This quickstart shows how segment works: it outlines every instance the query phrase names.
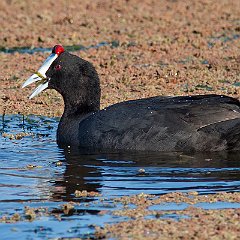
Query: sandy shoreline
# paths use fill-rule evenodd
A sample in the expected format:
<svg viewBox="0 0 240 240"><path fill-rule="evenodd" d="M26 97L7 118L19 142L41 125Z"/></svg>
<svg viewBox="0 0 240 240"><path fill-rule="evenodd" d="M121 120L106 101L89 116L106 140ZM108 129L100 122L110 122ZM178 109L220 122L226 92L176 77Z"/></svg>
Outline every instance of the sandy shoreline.
<svg viewBox="0 0 240 240"><path fill-rule="evenodd" d="M101 108L122 101L160 95L223 94L240 98L240 1L232 0L207 0L191 1L159 0L93 1L68 1L62 0L26 1L2 0L0 4L0 50L15 47L45 47L50 48L58 43L65 46L80 45L86 46L95 45L104 41L116 41L120 44L116 47L105 46L85 51L78 51L72 52L93 63L100 75L102 91ZM236 239L240 236L239 222L240 210L208 210L190 209L191 219L183 219L178 222L167 220L147 220L143 218L138 218L130 222L121 223L101 229L97 228L96 238L100 237L104 238L115 237L121 239L147 239L159 239L157 233L161 232L161 239L190 239L222 239ZM61 116L63 109L63 102L59 94L52 90L48 90L32 100L27 100L35 86L21 89L21 85L31 74L35 72L49 54L45 53L23 54L18 53L6 54L3 50L0 54L1 63L0 68L0 114L35 114L49 116ZM177 201L179 196L175 195L173 200ZM237 198L239 203L239 193L236 193ZM226 193L226 197L232 195ZM148 233L144 230L150 229Z"/></svg>

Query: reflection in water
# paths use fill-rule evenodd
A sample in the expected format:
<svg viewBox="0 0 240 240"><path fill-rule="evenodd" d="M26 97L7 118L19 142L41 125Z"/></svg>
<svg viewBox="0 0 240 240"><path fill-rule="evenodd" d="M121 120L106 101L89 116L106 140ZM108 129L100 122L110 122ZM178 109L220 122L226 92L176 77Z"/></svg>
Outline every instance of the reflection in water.
<svg viewBox="0 0 240 240"><path fill-rule="evenodd" d="M18 140L11 140L6 137L0 137L0 144L1 148L0 155L0 188L5 194L0 196L0 201L13 201L44 200L51 199L51 201L80 201L80 198L76 198L74 195L75 190L84 190L98 192L108 197L136 194L143 192L151 194L162 194L174 191L199 191L199 193L213 193L219 191L239 191L240 180L240 157L239 152L189 153L173 153L135 152L95 152L86 150L74 149L59 149L56 144L55 137L58 119L34 116L23 117L19 115L15 115L9 116L0 117L1 121L2 132L9 134L15 134L21 132L25 132L33 134ZM40 166L32 169L25 167L29 165ZM58 161L62 162L63 166L55 166ZM145 173L139 171L141 168L145 170Z"/></svg>
<svg viewBox="0 0 240 240"><path fill-rule="evenodd" d="M240 156L238 152L196 153L164 153L142 152L128 152L120 153L114 152L102 153L76 149L58 149L55 137L58 120L50 118L34 116L23 117L18 115L0 117L0 133L6 133L4 137L0 135L0 193L0 218L4 215L11 216L16 212L23 216L26 206L37 208L46 207L52 214L61 214L62 222L51 216L42 217L31 222L24 220L15 224L2 224L0 239L52 239L66 237L82 237L84 234L95 231L88 226L96 223L101 226L107 223L111 223L123 220L119 217L113 217L109 214L99 215L100 211L118 210L121 206L113 204L112 197L145 193L158 195L176 191L197 191L201 194L223 191L233 192L240 191ZM100 193L105 198L104 202L99 201L102 197L91 197L81 198L74 195L75 190L86 190ZM64 213L62 206L67 201L73 201L78 204L68 214ZM21 132L31 133L31 135L17 139L7 137ZM56 165L60 161L63 165ZM112 206L105 206L106 202Z"/></svg>
<svg viewBox="0 0 240 240"><path fill-rule="evenodd" d="M79 155L75 153L77 152L71 153L68 148L67 150L64 150L64 156L66 163L66 167L65 171L62 176L62 178L55 179L54 185L56 190L57 191L53 192L52 198L53 200L72 201L74 200L74 192L77 190L81 191L85 190L89 192L93 191L98 192L101 187L101 181L92 182L88 179L101 179L101 173L98 168L93 166L89 166L94 160L91 155ZM81 201L87 201L85 198ZM76 200L80 201L81 199Z"/></svg>
<svg viewBox="0 0 240 240"><path fill-rule="evenodd" d="M161 194L173 191L190 191L197 190L201 193L213 193L219 191L238 191L239 187L240 171L239 172L240 163L238 153L234 152L198 153L193 154L173 153L136 152L112 153L102 153L96 152L91 154L78 149L65 149L63 152L66 163L66 168L61 179L55 179L55 190L52 196L53 200L74 201L79 201L74 195L75 190L83 190L106 193L111 196L125 195L127 193L138 193L148 191L148 193ZM144 173L139 172L139 169L145 169ZM110 194L109 193L110 188L112 190Z"/></svg>

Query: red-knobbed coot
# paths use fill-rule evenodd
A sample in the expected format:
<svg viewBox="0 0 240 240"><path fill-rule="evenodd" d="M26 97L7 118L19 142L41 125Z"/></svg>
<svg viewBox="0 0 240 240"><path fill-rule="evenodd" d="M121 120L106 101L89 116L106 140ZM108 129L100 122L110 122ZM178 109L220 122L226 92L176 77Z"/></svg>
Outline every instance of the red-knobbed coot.
<svg viewBox="0 0 240 240"><path fill-rule="evenodd" d="M101 92L99 78L95 69L91 63L67 52L61 45L56 45L53 49L51 54L43 64L41 68L22 85L24 87L36 81L40 81L40 83L30 97L31 98L35 96L46 88L57 90L63 97L65 105L64 111L59 124L57 132L57 141L59 145L66 145L76 146L98 150L136 150L159 151L209 151L232 150L240 150L240 102L236 99L230 97L218 95L208 95L165 97L161 96L144 99L133 100L119 103L100 110L100 96Z"/></svg>

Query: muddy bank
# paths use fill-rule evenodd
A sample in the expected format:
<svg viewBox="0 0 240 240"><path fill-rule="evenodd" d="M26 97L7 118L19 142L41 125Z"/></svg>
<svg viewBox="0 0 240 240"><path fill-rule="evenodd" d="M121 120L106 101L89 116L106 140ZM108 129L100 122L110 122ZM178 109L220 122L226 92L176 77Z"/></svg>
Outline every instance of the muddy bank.
<svg viewBox="0 0 240 240"><path fill-rule="evenodd" d="M170 239L168 238L178 239L238 239L240 232L240 208L226 209L214 209L214 204L219 203L224 203L226 208L234 204L240 204L240 193L220 193L212 195L200 195L196 192L181 193L179 192L172 193L159 196L145 194L141 194L111 199L112 203L103 198L98 201L92 203L91 206L99 206L99 201L103 205L114 208L115 204L122 204L119 210L99 211L98 215L110 214L114 218L123 216L129 218L129 220L113 224L105 224L104 227L99 227L97 223L94 225L96 231L94 235L88 236L92 239L157 239ZM33 222L38 220L43 217L52 217L59 221L64 221L67 216L74 216L79 214L80 199L89 196L99 196L98 193L84 191L84 194L79 195L79 202L68 202L59 206L58 208L34 207L25 206L22 210L8 216L6 215L0 218L0 222L10 224L22 221L29 222ZM185 204L182 210L157 210L169 203L176 204L175 208L181 208L181 204ZM205 208L200 207L195 204L205 204ZM211 203L213 207L211 210Z"/></svg>
<svg viewBox="0 0 240 240"><path fill-rule="evenodd" d="M197 2L187 1L140 1L134 0L122 2L100 1L89 2L82 0L80 5L75 1L50 1L46 0L40 3L29 1L1 1L0 6L2 27L0 37L0 47L4 49L15 47L45 47L50 48L57 43L65 45L77 45L89 46L97 44L103 41L114 41L118 43L116 47L105 46L85 51L77 51L73 53L92 62L97 69L101 79L102 93L101 103L103 107L121 101L158 95L180 95L214 93L231 95L238 98L240 91L240 72L239 68L240 58L239 50L240 46L240 6L238 1L223 0L219 1L202 0ZM60 95L51 90L45 92L31 101L27 99L34 86L21 90L21 85L41 64L49 53L21 54L17 53L11 54L0 53L1 63L1 81L0 112L30 114L28 113L56 116L62 115L63 103Z"/></svg>
<svg viewBox="0 0 240 240"><path fill-rule="evenodd" d="M240 203L240 197L239 193L223 193L212 195L200 195L196 192L182 193L174 193L168 194L155 198L151 195L141 194L136 196L124 197L114 200L124 204L124 209L113 212L114 215L119 216L126 216L132 219L129 221L110 225L106 224L104 228L96 227L96 238L137 239L213 239L237 239L240 233L240 209L223 209L219 210L209 209L202 209L204 208L194 206L194 204L201 203L210 203L223 202ZM186 209L174 211L162 211L156 210L162 206L160 204L173 203L181 204L186 203L191 204ZM135 204L137 207L133 209L128 208L129 204ZM157 204L153 211L151 207Z"/></svg>
<svg viewBox="0 0 240 240"><path fill-rule="evenodd" d="M239 225L240 209L206 210L195 208L190 208L186 211L167 213L170 214L182 214L191 218L187 219L181 219L178 221L170 219L142 219L140 218L112 225L107 225L104 229L97 228L96 239L136 239L171 239L210 239L239 239L240 230Z"/></svg>

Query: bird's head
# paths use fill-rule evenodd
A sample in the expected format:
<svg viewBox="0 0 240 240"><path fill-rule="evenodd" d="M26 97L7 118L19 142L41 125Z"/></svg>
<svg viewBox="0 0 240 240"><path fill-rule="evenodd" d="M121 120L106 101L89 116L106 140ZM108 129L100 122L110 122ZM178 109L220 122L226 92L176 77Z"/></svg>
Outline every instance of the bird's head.
<svg viewBox="0 0 240 240"><path fill-rule="evenodd" d="M95 69L91 63L83 59L64 50L63 46L59 45L55 45L52 50L53 51L36 73L31 76L23 85L23 88L35 82L38 83L38 86L30 96L30 99L34 97L44 90L47 89L54 89L58 91L63 97L66 104L75 105L79 104L86 105L86 107L97 106L99 109L100 95L100 87L98 75Z"/></svg>

